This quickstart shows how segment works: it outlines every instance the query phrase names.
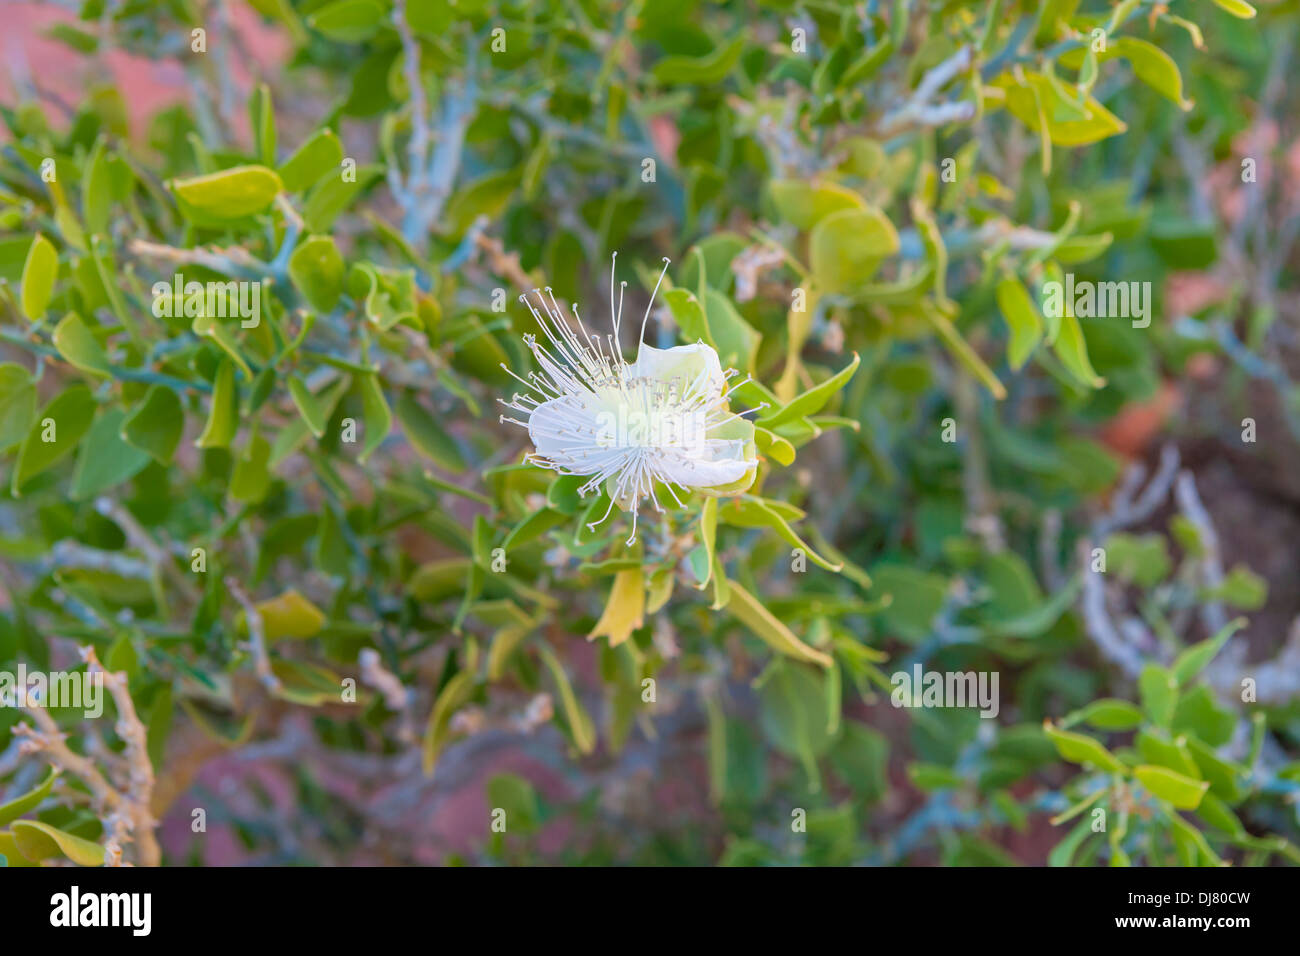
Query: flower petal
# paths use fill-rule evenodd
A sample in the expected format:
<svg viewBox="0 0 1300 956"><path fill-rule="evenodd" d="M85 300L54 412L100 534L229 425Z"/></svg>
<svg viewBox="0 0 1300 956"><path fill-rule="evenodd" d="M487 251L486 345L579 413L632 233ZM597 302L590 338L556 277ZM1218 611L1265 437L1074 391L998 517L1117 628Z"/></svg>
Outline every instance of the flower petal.
<svg viewBox="0 0 1300 956"><path fill-rule="evenodd" d="M528 425L529 436L539 456L553 461L566 459L576 451L590 447L594 442L594 434L602 420L600 414L606 410L604 405L592 392L566 395L552 399L536 407L529 416Z"/></svg>
<svg viewBox="0 0 1300 956"><path fill-rule="evenodd" d="M725 381L718 354L711 346L701 342L690 345L675 346L668 349L661 349L641 344L636 361L627 367L631 378L652 378L666 383L680 378L683 391L700 379L699 390L706 394L721 394Z"/></svg>

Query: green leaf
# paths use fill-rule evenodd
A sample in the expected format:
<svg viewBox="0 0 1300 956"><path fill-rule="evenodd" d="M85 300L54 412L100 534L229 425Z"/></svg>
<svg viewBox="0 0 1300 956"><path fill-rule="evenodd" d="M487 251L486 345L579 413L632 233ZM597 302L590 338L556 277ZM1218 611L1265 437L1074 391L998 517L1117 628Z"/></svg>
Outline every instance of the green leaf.
<svg viewBox="0 0 1300 956"><path fill-rule="evenodd" d="M1103 699L1094 702L1063 721L1063 726L1077 722L1086 723L1098 729L1110 731L1120 731L1133 729L1139 726L1143 719L1142 711L1136 706L1126 701L1115 699Z"/></svg>
<svg viewBox="0 0 1300 956"><path fill-rule="evenodd" d="M1194 737L1186 739L1186 745L1199 772L1193 776L1208 781L1210 788L1210 793L1230 803L1236 803L1243 799L1247 793L1246 784L1249 773L1246 767L1224 760L1217 755L1211 747Z"/></svg>
<svg viewBox="0 0 1300 956"><path fill-rule="evenodd" d="M1181 686L1185 686L1200 673L1221 650L1235 633L1247 624L1246 618L1237 618L1227 624L1212 638L1185 650L1176 658L1171 668L1173 679Z"/></svg>
<svg viewBox="0 0 1300 956"><path fill-rule="evenodd" d="M276 137L274 109L270 89L265 83L260 83L254 89L249 101L250 125L253 131L255 143L255 151L264 166L272 168L275 164L277 142Z"/></svg>
<svg viewBox="0 0 1300 956"><path fill-rule="evenodd" d="M1146 789L1179 809L1194 810L1199 806L1203 796L1210 785L1207 781L1198 781L1161 766L1149 765L1141 765L1133 769L1134 775Z"/></svg>
<svg viewBox="0 0 1300 956"><path fill-rule="evenodd" d="M868 282L884 259L895 254L899 248L898 234L889 219L876 208L844 209L827 215L813 228L809 241L810 266L820 292L848 292Z"/></svg>
<svg viewBox="0 0 1300 956"><path fill-rule="evenodd" d="M1048 867L1068 867L1081 845L1092 835L1091 818L1085 817L1073 828L1059 844L1050 851L1048 858Z"/></svg>
<svg viewBox="0 0 1300 956"><path fill-rule="evenodd" d="M1218 704L1214 693L1209 687L1202 684L1184 693L1179 699L1170 726L1175 733L1190 733L1212 747L1222 746L1230 739L1237 720L1233 713L1223 708Z"/></svg>
<svg viewBox="0 0 1300 956"><path fill-rule="evenodd" d="M50 794L53 784L59 773L58 769L51 768L44 780L35 788L5 803L0 806L0 828L5 826L41 804Z"/></svg>
<svg viewBox="0 0 1300 956"><path fill-rule="evenodd" d="M501 546L508 552L513 548L521 546L539 537L554 528L568 523L570 516L562 512L547 508L542 508L527 515L506 537Z"/></svg>
<svg viewBox="0 0 1300 956"><path fill-rule="evenodd" d="M82 371L105 377L109 376L110 365L103 347L79 315L70 311L55 327L52 337L56 349L72 365Z"/></svg>
<svg viewBox="0 0 1300 956"><path fill-rule="evenodd" d="M1083 334L1078 320L1068 308L1060 318L1060 328L1052 348L1074 378L1084 385L1093 388L1100 388L1106 380L1098 376L1091 364Z"/></svg>
<svg viewBox="0 0 1300 956"><path fill-rule="evenodd" d="M1044 732L1053 742L1061 756L1072 763L1095 766L1099 770L1115 773L1124 771L1124 765L1115 757L1098 741L1085 735L1057 729L1049 721L1045 721L1043 726Z"/></svg>
<svg viewBox="0 0 1300 956"><path fill-rule="evenodd" d="M782 408L767 416L761 417L756 420L770 429L809 415L813 415L820 411L835 394L847 385L860 364L860 356L854 351L852 360L846 367L819 384L795 397Z"/></svg>
<svg viewBox="0 0 1300 956"><path fill-rule="evenodd" d="M1192 109L1193 101L1183 99L1183 81L1177 64L1166 52L1150 42L1134 37L1123 36L1112 39L1107 52L1127 59L1140 80L1185 111Z"/></svg>
<svg viewBox="0 0 1300 956"><path fill-rule="evenodd" d="M412 30L419 35L432 39L440 39L455 20L457 13L451 0L426 0L426 2L406 4L406 19Z"/></svg>
<svg viewBox="0 0 1300 956"><path fill-rule="evenodd" d="M962 776L953 769L938 764L919 762L914 762L907 765L907 774L912 783L921 790L932 791L959 788L963 786L964 780Z"/></svg>
<svg viewBox="0 0 1300 956"><path fill-rule="evenodd" d="M53 399L38 415L19 451L11 482L11 491L16 497L26 482L52 466L76 448L83 435L89 430L97 406L89 388L79 384L67 389ZM45 441L46 436L54 440Z"/></svg>
<svg viewBox="0 0 1300 956"><path fill-rule="evenodd" d="M728 296L710 287L704 291L704 308L711 340L715 344L722 367L751 371L762 336L738 313Z"/></svg>
<svg viewBox="0 0 1300 956"><path fill-rule="evenodd" d="M249 5L265 16L284 25L292 35L295 44L299 46L306 45L310 39L289 0L249 0Z"/></svg>
<svg viewBox="0 0 1300 956"><path fill-rule="evenodd" d="M265 498L270 486L271 478L268 463L271 452L271 444L261 435L254 432L236 462L229 484L228 493L236 501L253 504L261 502Z"/></svg>
<svg viewBox="0 0 1300 956"><path fill-rule="evenodd" d="M463 472L467 466L461 453L454 440L419 402L411 391L405 389L399 396L395 410L397 418L409 442L421 454L430 459L442 469L455 473Z"/></svg>
<svg viewBox="0 0 1300 956"><path fill-rule="evenodd" d="M273 170L261 165L243 165L196 177L172 180L171 187L186 218L201 225L244 218L264 211L284 188L279 177Z"/></svg>
<svg viewBox="0 0 1300 956"><path fill-rule="evenodd" d="M782 466L789 466L795 461L796 451L792 443L786 439L760 426L755 426L755 443L759 452L769 457Z"/></svg>
<svg viewBox="0 0 1300 956"><path fill-rule="evenodd" d="M333 129L326 128L319 130L306 140L277 170L286 192L291 193L301 192L316 184L327 174L332 172L341 177L340 165L343 159L342 145Z"/></svg>
<svg viewBox="0 0 1300 956"><path fill-rule="evenodd" d="M1036 307L1020 280L1013 275L1007 275L1000 280L996 288L996 296L999 308L1011 329L1012 337L1008 347L1008 361L1013 369L1019 370L1024 364L1042 339L1043 323Z"/></svg>
<svg viewBox="0 0 1300 956"><path fill-rule="evenodd" d="M1044 132L1052 144L1068 147L1087 145L1127 131L1126 125L1094 98L1089 96L1079 101L1066 91L1062 83L1040 73L1025 72L1021 82L1009 74L1000 77L996 84L1005 90L1007 110L1032 130Z"/></svg>
<svg viewBox="0 0 1300 956"><path fill-rule="evenodd" d="M95 420L83 443L73 476L71 494L72 500L87 500L133 477L143 469L151 460L147 453L129 444L121 438L121 432L127 413L125 409L114 408L106 410Z"/></svg>
<svg viewBox="0 0 1300 956"><path fill-rule="evenodd" d="M303 420L311 433L318 438L323 437L331 409L326 408L320 398L313 394L300 376L294 375L289 377L288 385L291 396Z"/></svg>
<svg viewBox="0 0 1300 956"><path fill-rule="evenodd" d="M129 443L146 452L162 465L170 463L181 439L184 425L184 409L175 392L169 386L153 385L146 394L143 401L123 424L122 437Z"/></svg>
<svg viewBox="0 0 1300 956"><path fill-rule="evenodd" d="M870 568L870 575L880 593L890 597L890 603L882 613L885 627L906 641L914 642L924 639L930 634L933 621L944 605L947 596L948 582L946 578L907 565L890 563L879 563Z"/></svg>
<svg viewBox="0 0 1300 956"><path fill-rule="evenodd" d="M1218 587L1205 593L1207 598L1214 600L1220 600L1236 608L1247 610L1258 610L1265 604L1268 594L1268 586L1266 580L1244 565L1238 565L1232 568Z"/></svg>
<svg viewBox="0 0 1300 956"><path fill-rule="evenodd" d="M384 441L391 429L393 421L393 416L382 389L378 375L373 373L355 376L362 400L363 425L365 440L358 462L364 464L370 456Z"/></svg>
<svg viewBox="0 0 1300 956"><path fill-rule="evenodd" d="M934 305L927 301L922 303L921 310L949 349L975 377L979 379L995 398L999 400L1006 398L1005 388L977 351L969 344L949 318Z"/></svg>
<svg viewBox="0 0 1300 956"><path fill-rule="evenodd" d="M1171 563L1165 537L1159 534L1135 535L1124 533L1116 533L1109 536L1104 543L1108 570L1124 579L1132 581L1144 588L1152 587L1164 580L1170 571Z"/></svg>
<svg viewBox="0 0 1300 956"><path fill-rule="evenodd" d="M195 445L201 448L228 447L239 426L238 390L235 381L234 362L224 358L218 369L214 384L208 420L203 431L195 441Z"/></svg>
<svg viewBox="0 0 1300 956"><path fill-rule="evenodd" d="M20 283L21 297L21 309L24 316L33 322L43 317L51 297L58 270L58 254L53 244L38 232L32 240L22 270Z"/></svg>
<svg viewBox="0 0 1300 956"><path fill-rule="evenodd" d="M0 859L6 860L1 866L14 868L39 866L40 863L27 860L20 852L12 833L6 830L0 830Z"/></svg>
<svg viewBox="0 0 1300 956"><path fill-rule="evenodd" d="M1153 663L1148 663L1139 675L1139 689L1143 709L1151 721L1159 727L1169 727L1178 702L1178 682L1171 672Z"/></svg>
<svg viewBox="0 0 1300 956"><path fill-rule="evenodd" d="M874 803L884 797L889 788L888 764L889 752L889 740L884 734L862 723L848 720L830 753L830 760L835 773L851 787L856 799L868 804Z"/></svg>
<svg viewBox="0 0 1300 956"><path fill-rule="evenodd" d="M1203 795L1202 800L1197 810L1197 815L1208 824L1235 837L1241 837L1247 833L1240 819L1227 804L1212 792L1208 792Z"/></svg>
<svg viewBox="0 0 1300 956"><path fill-rule="evenodd" d="M758 686L758 695L762 703L758 718L765 735L776 749L800 761L813 789L820 789L820 778L816 759L828 754L837 736L830 732L827 725L823 681L816 671L800 665L780 662L767 671Z"/></svg>
<svg viewBox="0 0 1300 956"><path fill-rule="evenodd" d="M332 311L343 293L344 262L332 238L328 236L311 236L299 245L290 257L288 268L290 280L312 307L322 312Z"/></svg>
<svg viewBox="0 0 1300 956"><path fill-rule="evenodd" d="M716 350L717 346L711 335L703 306L695 294L685 289L675 288L664 293L664 299L669 308L675 322L680 330L682 338L690 342L703 341Z"/></svg>
<svg viewBox="0 0 1300 956"><path fill-rule="evenodd" d="M374 164L357 167L353 172L355 179L344 179L343 175L322 177L311 191L303 208L303 219L308 230L313 233L328 233L336 218L354 202L367 187L384 174L384 166Z"/></svg>
<svg viewBox="0 0 1300 956"><path fill-rule="evenodd" d="M102 866L105 858L104 848L94 843L38 821L18 820L12 824L11 831L18 849L27 860L36 861L62 856L81 866Z"/></svg>
<svg viewBox="0 0 1300 956"><path fill-rule="evenodd" d="M811 229L829 214L847 209L868 210L867 204L860 194L850 188L834 183L812 183L799 179L773 180L769 186L772 199L781 218L802 230Z"/></svg>
<svg viewBox="0 0 1300 956"><path fill-rule="evenodd" d="M816 565L833 572L839 572L843 566L826 560L797 535L783 516L777 511L776 503L753 496L746 495L730 499L719 508L718 516L724 523L739 527L762 527L771 529L794 548L801 549Z"/></svg>
<svg viewBox="0 0 1300 956"><path fill-rule="evenodd" d="M93 234L107 234L109 230L109 215L112 198L112 184L107 161L105 141L100 137L87 157L83 171L82 198L82 216L88 231Z"/></svg>
<svg viewBox="0 0 1300 956"><path fill-rule="evenodd" d="M308 26L335 41L346 43L359 43L370 38L384 25L385 13L384 6L376 0L337 0L318 9L307 18Z"/></svg>
<svg viewBox="0 0 1300 956"><path fill-rule="evenodd" d="M489 778L486 788L489 807L505 811L505 824L507 832L532 833L540 823L542 814L539 798L531 783L522 777L509 773L501 773Z"/></svg>
<svg viewBox="0 0 1300 956"><path fill-rule="evenodd" d="M667 56L655 63L651 73L657 81L670 85L705 85L715 83L725 78L739 60L745 46L745 37L736 35L727 45L718 47L711 53L699 58L677 55Z"/></svg>
<svg viewBox="0 0 1300 956"><path fill-rule="evenodd" d="M15 363L1 363L0 368L0 451L9 448L27 435L36 413L37 391L29 373L22 366Z"/></svg>

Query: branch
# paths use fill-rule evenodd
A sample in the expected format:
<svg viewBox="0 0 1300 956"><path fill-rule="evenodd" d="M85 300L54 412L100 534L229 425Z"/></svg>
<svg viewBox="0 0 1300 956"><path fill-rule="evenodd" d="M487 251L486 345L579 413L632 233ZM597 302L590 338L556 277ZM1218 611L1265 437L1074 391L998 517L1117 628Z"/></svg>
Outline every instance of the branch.
<svg viewBox="0 0 1300 956"><path fill-rule="evenodd" d="M268 653L262 616L234 577L226 577L225 582L231 595L243 609L250 639L244 645L253 657L255 670L263 686L274 693L282 687L279 678L274 674Z"/></svg>
<svg viewBox="0 0 1300 956"><path fill-rule="evenodd" d="M965 100L949 101L937 104L930 102L949 82L970 70L972 65L972 52L970 46L963 46L957 52L926 72L910 98L903 106L889 113L875 125L875 133L880 136L889 137L913 128L931 128L972 119L976 111L975 103Z"/></svg>

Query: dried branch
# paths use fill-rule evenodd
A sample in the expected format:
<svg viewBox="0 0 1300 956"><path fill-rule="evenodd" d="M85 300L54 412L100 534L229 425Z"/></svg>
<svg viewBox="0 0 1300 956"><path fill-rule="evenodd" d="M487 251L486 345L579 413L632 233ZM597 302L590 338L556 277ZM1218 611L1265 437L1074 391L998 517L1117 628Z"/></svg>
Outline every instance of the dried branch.
<svg viewBox="0 0 1300 956"><path fill-rule="evenodd" d="M930 102L947 84L960 75L969 72L972 66L972 49L964 45L957 52L926 72L910 98L903 106L889 113L875 125L875 134L886 138L913 128L931 128L972 119L976 113L975 102L963 100L934 103Z"/></svg>
<svg viewBox="0 0 1300 956"><path fill-rule="evenodd" d="M232 577L226 577L225 582L231 595L243 609L249 637L243 646L252 655L256 672L261 683L269 690L273 692L280 690L281 682L273 671L267 647L264 624L261 614L236 579Z"/></svg>
<svg viewBox="0 0 1300 956"><path fill-rule="evenodd" d="M20 751L24 753L40 753L51 766L80 780L90 792L94 809L102 816L106 832L105 859L106 865L122 865L123 846L134 840L137 862L148 867L161 864L161 852L155 836L156 821L150 811L154 782L153 771L147 748L147 732L135 709L125 673L108 673L101 665L93 648L88 646L81 649L81 655L87 666L87 675L100 675L113 698L119 717L115 730L125 743L126 779L120 787L111 783L90 758L75 753L67 746L65 733L61 731L43 705L36 703L24 706L38 728L22 723L15 728L15 735L23 739Z"/></svg>

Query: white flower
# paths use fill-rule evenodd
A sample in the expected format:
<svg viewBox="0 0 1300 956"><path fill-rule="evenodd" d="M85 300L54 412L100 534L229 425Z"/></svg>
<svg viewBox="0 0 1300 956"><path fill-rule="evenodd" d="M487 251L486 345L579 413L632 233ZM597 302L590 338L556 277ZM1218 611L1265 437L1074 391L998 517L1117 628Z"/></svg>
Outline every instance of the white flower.
<svg viewBox="0 0 1300 956"><path fill-rule="evenodd" d="M550 287L534 291L541 313L527 296L519 296L539 323L549 347L530 334L523 336L541 371L522 376L505 369L533 392L501 403L523 414L523 420L502 416L502 420L526 427L536 450L525 459L563 474L591 477L578 491L584 496L604 485L612 501L604 516L588 528L604 522L616 504L633 515L631 543L635 542L637 516L642 500L648 497L657 511L664 512L659 495L665 491L681 506L677 489L715 495L741 494L753 482L757 467L753 424L729 410L727 382L736 371L723 371L716 351L704 342L661 350L644 344L645 326L669 260L665 263L643 319L636 361L625 363L619 344L624 281L620 286L618 308L614 307L614 254L612 259L610 297L613 333L602 338L587 332L574 304L575 330L563 314Z"/></svg>

